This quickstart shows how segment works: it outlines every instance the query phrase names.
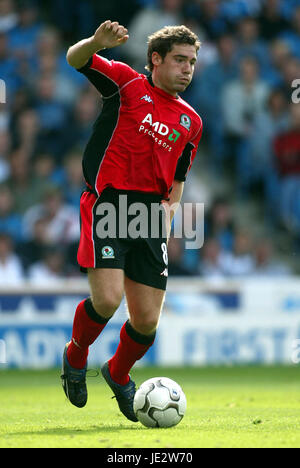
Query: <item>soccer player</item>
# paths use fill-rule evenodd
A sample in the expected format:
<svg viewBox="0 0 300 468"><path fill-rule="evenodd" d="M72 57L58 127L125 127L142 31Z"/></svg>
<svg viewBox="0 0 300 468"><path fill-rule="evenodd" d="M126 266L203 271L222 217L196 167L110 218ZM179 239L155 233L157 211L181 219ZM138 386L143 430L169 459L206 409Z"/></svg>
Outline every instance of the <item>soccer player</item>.
<svg viewBox="0 0 300 468"><path fill-rule="evenodd" d="M181 200L185 180L196 154L202 131L202 122L195 110L179 97L178 93L183 92L191 82L200 44L196 35L185 26L166 27L150 36L148 48L148 76L138 73L125 63L110 61L98 54L100 50L123 45L129 39L128 30L117 22L104 21L92 37L83 40L70 47L67 54L68 63L86 76L102 95L103 109L95 124L83 157L83 170L87 187L81 198L80 208L81 224L81 235L77 259L82 270L88 273L91 296L79 304L76 310L73 325L72 340L66 344L63 357L62 382L65 393L72 404L82 408L87 401L86 375L89 346L96 340L118 307L125 292L129 318L121 329L119 345L114 356L102 366L101 372L116 397L121 412L132 421L138 421L132 408L136 388L128 373L135 362L143 357L154 341L165 294L168 272L167 239L175 209L171 210L167 230L162 228L168 217L160 216L160 236L141 236L119 235L128 226L123 226L119 214L124 215L120 200L125 196L127 204L141 203L148 209L154 202L167 209ZM103 215L108 203L115 207L117 227L116 235L111 233L106 238L99 232Z"/></svg>

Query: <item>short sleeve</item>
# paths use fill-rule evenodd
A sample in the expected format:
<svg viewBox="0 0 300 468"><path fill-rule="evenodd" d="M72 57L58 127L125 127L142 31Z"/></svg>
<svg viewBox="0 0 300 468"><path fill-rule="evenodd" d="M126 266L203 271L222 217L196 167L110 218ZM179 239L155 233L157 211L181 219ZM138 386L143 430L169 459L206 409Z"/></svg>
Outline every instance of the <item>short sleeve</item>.
<svg viewBox="0 0 300 468"><path fill-rule="evenodd" d="M89 59L86 65L79 69L77 71L85 75L89 80L104 97L108 98L112 96L127 83L139 76L138 73L125 63L112 60L110 61L105 58L95 54Z"/></svg>

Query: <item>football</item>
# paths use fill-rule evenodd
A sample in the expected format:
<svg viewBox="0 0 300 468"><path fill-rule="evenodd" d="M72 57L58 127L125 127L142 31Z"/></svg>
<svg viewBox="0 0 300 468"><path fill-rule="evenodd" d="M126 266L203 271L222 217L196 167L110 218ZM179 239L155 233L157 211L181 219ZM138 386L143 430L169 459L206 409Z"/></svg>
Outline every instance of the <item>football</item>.
<svg viewBox="0 0 300 468"><path fill-rule="evenodd" d="M165 377L156 377L147 380L140 386L135 395L134 402L134 411L139 421L146 427L171 427L177 425L182 419L185 413L187 404L185 395L180 386L174 381Z"/></svg>

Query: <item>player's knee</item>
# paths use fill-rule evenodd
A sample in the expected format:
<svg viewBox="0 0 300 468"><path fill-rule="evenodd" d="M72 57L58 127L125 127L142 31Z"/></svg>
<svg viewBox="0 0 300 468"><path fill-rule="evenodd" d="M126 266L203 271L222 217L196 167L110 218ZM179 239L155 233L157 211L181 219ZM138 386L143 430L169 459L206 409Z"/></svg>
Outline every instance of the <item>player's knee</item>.
<svg viewBox="0 0 300 468"><path fill-rule="evenodd" d="M104 317L108 318L112 316L118 308L121 302L122 298L123 297L117 294L102 294L104 295L94 297L93 300L93 304L94 308L98 314Z"/></svg>
<svg viewBox="0 0 300 468"><path fill-rule="evenodd" d="M149 335L155 332L157 328L158 324L158 320L154 317L148 317L144 318L139 318L132 321L133 320L131 320L133 328L138 332L144 335Z"/></svg>

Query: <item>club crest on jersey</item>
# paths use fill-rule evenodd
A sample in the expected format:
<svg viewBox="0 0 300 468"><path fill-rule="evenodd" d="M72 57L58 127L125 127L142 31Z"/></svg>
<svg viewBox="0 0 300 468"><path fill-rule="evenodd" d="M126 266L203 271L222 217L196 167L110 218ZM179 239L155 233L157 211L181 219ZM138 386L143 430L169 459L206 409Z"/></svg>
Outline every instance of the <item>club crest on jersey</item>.
<svg viewBox="0 0 300 468"><path fill-rule="evenodd" d="M152 98L148 95L147 94L145 95L141 98L141 100L145 100L146 102L154 104L153 103L153 102Z"/></svg>
<svg viewBox="0 0 300 468"><path fill-rule="evenodd" d="M189 116L185 114L182 114L180 118L180 125L181 125L189 131L191 126L191 120Z"/></svg>
<svg viewBox="0 0 300 468"><path fill-rule="evenodd" d="M111 258L109 259L115 258L114 255L114 251L112 247L108 246L104 246L101 251L102 253L102 259Z"/></svg>

